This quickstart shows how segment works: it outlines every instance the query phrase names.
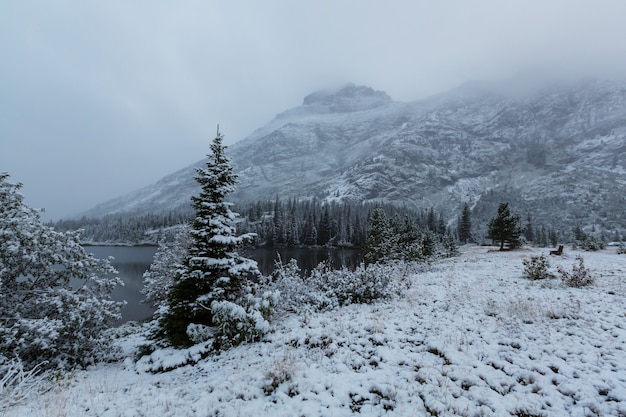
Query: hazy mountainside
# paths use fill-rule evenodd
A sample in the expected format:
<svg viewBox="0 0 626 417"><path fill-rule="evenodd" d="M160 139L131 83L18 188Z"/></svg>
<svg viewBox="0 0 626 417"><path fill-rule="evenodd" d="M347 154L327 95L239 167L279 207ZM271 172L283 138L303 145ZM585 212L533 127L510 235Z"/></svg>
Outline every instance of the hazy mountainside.
<svg viewBox="0 0 626 417"><path fill-rule="evenodd" d="M442 209L453 219L459 214L462 202L469 201L478 219L493 217L498 201L509 201L513 209L523 215L530 213L537 222L563 228L594 225L607 230L626 227L626 85L607 81L589 80L575 85L545 88L525 95L515 95L496 85L484 83L469 83L447 93L411 103L394 102L387 94L366 87L348 86L338 91L314 93L306 97L301 106L283 112L265 126L227 149L239 178L238 190L233 200L271 199L276 196L361 201L381 201ZM117 212L156 212L189 204L189 197L197 190L194 168L205 163L201 160L139 191L100 205L84 214L95 217Z"/></svg>

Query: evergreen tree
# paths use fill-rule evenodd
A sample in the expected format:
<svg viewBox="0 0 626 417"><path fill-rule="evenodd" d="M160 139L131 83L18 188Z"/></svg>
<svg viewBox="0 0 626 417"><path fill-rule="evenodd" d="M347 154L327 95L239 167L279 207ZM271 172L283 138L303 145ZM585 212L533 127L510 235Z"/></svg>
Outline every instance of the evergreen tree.
<svg viewBox="0 0 626 417"><path fill-rule="evenodd" d="M437 228L436 232L441 236L444 236L446 233L446 226L442 211L441 213L440 211L438 219Z"/></svg>
<svg viewBox="0 0 626 417"><path fill-rule="evenodd" d="M291 213L289 217L288 225L286 233L286 242L287 246L294 247L300 244L299 234L299 230L295 215L295 214Z"/></svg>
<svg viewBox="0 0 626 417"><path fill-rule="evenodd" d="M206 168L197 168L196 181L202 186L199 196L191 197L196 214L191 226L192 241L182 267L176 277L168 298L168 308L161 321L161 333L175 346L186 346L211 339L216 350L230 347L244 341L258 339L265 329L267 314L262 315L256 308L252 298L252 288L247 276L259 274L256 262L238 255L236 249L254 237L250 234L236 236L235 222L237 215L231 211L230 204L224 201L225 197L235 190L236 177L225 153L225 148L222 144L223 136L218 132L211 145L211 153L208 157Z"/></svg>
<svg viewBox="0 0 626 417"><path fill-rule="evenodd" d="M331 218L328 205L327 203L324 208L324 211L319 223L318 234L318 244L321 246L327 245L333 236L332 235L332 231Z"/></svg>
<svg viewBox="0 0 626 417"><path fill-rule="evenodd" d="M253 223L259 220L259 217L257 217L257 211L256 211L254 206L249 206L246 212L246 217L248 221Z"/></svg>
<svg viewBox="0 0 626 417"><path fill-rule="evenodd" d="M304 223L302 230L302 237L301 239L304 244L311 246L317 245L317 229L315 225L314 214L310 211L308 211Z"/></svg>
<svg viewBox="0 0 626 417"><path fill-rule="evenodd" d="M488 229L489 237L500 243L500 250L504 250L504 244L508 241L511 249L521 245L520 238L521 231L520 224L520 218L518 214L511 214L508 203L500 203L496 217L491 219L488 225Z"/></svg>
<svg viewBox="0 0 626 417"><path fill-rule="evenodd" d="M350 237L352 234L351 228L352 230L353 226L351 223L351 210L350 206L343 203L342 211L338 219L337 224L337 231L336 244L339 246L345 246L350 244Z"/></svg>
<svg viewBox="0 0 626 417"><path fill-rule="evenodd" d="M435 255L437 240L433 231L427 230L422 237L421 246L422 244L422 253L423 257L427 258L431 257Z"/></svg>
<svg viewBox="0 0 626 417"><path fill-rule="evenodd" d="M274 245L281 245L285 243L285 226L283 208L278 196L277 196L275 201L273 213L273 229L274 235L272 241Z"/></svg>
<svg viewBox="0 0 626 417"><path fill-rule="evenodd" d="M444 249L444 253L446 257L451 257L460 255L456 241L453 236L449 234L445 234L445 235L441 237L441 243Z"/></svg>
<svg viewBox="0 0 626 417"><path fill-rule="evenodd" d="M19 191L21 184L8 183L8 174L0 172L0 364L18 356L28 369L45 362L47 367L70 367L90 364L108 349L110 340L103 331L120 318L120 309L123 303L113 301L110 296L113 289L122 284L109 260L96 259L92 254L87 254L80 244L78 232L58 232L42 224L39 212L25 205L23 196Z"/></svg>
<svg viewBox="0 0 626 417"><path fill-rule="evenodd" d="M538 226L536 226L534 231L533 234L535 240L534 242L536 246L541 246L541 228Z"/></svg>
<svg viewBox="0 0 626 417"><path fill-rule="evenodd" d="M394 230L396 237L397 252L399 253L400 257L406 261L423 261L424 259L423 247L418 228L414 221L407 215L406 215L399 228Z"/></svg>
<svg viewBox="0 0 626 417"><path fill-rule="evenodd" d="M459 241L465 244L472 240L471 229L471 212L468 203L465 203L463 209L461 217L459 223L458 231Z"/></svg>
<svg viewBox="0 0 626 417"><path fill-rule="evenodd" d="M533 228L532 219L530 213L528 213L527 216L526 223L524 231L524 236L527 242L534 242L535 240Z"/></svg>
<svg viewBox="0 0 626 417"><path fill-rule="evenodd" d="M393 235L389 221L383 209L378 206L372 214L370 221L370 227L368 231L367 241L363 249L363 258L366 265L374 263L388 260L389 255L392 251L394 246L392 241Z"/></svg>
<svg viewBox="0 0 626 417"><path fill-rule="evenodd" d="M554 247L556 246L558 242L558 238L557 233L553 228L551 228L549 234L549 238L552 246Z"/></svg>
<svg viewBox="0 0 626 417"><path fill-rule="evenodd" d="M356 214L353 229L353 233L351 237L351 241L354 246L361 246L365 243L366 237L366 233L362 224L360 216Z"/></svg>
<svg viewBox="0 0 626 417"><path fill-rule="evenodd" d="M436 222L434 209L431 207L428 213L427 218L427 226L429 231L436 232L437 230L437 224Z"/></svg>
<svg viewBox="0 0 626 417"><path fill-rule="evenodd" d="M541 229L541 243L542 247L547 247L548 245L548 238L545 226L542 226Z"/></svg>
<svg viewBox="0 0 626 417"><path fill-rule="evenodd" d="M295 198L289 202L288 215L287 238L287 245L293 247L300 245L300 225L298 221L297 206Z"/></svg>
<svg viewBox="0 0 626 417"><path fill-rule="evenodd" d="M573 230L574 238L576 241L580 241L585 239L586 235L585 233L580 226L581 225L577 225Z"/></svg>
<svg viewBox="0 0 626 417"><path fill-rule="evenodd" d="M305 223L306 225L306 233L304 239L305 244L312 246L316 246L318 241L317 208L317 203L314 198L310 205Z"/></svg>

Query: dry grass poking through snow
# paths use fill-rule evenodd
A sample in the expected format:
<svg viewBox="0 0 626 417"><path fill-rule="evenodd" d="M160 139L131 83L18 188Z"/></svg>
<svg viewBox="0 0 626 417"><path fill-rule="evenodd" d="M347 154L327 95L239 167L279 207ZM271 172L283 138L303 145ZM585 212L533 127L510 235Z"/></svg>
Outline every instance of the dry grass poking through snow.
<svg viewBox="0 0 626 417"><path fill-rule="evenodd" d="M589 288L567 288L557 280L530 281L522 277L524 259L541 254L541 250L487 253L487 248L464 247L460 257L437 262L428 272L413 276L411 288L399 299L368 305L353 305L321 314L293 315L277 319L274 330L264 342L239 347L207 360L163 374L149 374L132 362L103 365L75 375L70 381L18 408L11 408L5 415L130 416L429 416L626 416L626 257L609 250L596 253L581 253L596 282ZM564 257L551 257L553 273L558 266L571 270L576 252L566 249Z"/></svg>

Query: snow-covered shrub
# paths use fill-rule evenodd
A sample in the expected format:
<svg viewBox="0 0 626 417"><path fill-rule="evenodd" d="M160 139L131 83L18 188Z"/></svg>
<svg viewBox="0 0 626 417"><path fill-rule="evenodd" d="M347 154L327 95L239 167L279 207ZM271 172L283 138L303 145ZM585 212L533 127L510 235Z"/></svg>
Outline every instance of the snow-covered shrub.
<svg viewBox="0 0 626 417"><path fill-rule="evenodd" d="M160 347L156 348L152 347L151 351L138 358L136 365L136 369L141 372L160 373L167 372L185 366L192 366L196 364L201 360L209 356L213 351L211 343L199 343L186 348L181 349L170 347Z"/></svg>
<svg viewBox="0 0 626 417"><path fill-rule="evenodd" d="M277 292L267 291L259 296L254 295L252 290L246 292L245 297L236 303L224 300L212 302L211 307L215 332L213 336L213 343L216 350L224 350L245 342L252 342L260 340L270 329L269 320L279 295Z"/></svg>
<svg viewBox="0 0 626 417"><path fill-rule="evenodd" d="M452 257L458 256L460 252L459 251L457 243L455 239L449 234L445 234L441 239L441 243L443 250L443 256L447 258Z"/></svg>
<svg viewBox="0 0 626 417"><path fill-rule="evenodd" d="M292 259L285 265L279 260L276 264L276 269L265 285L272 290L280 292L277 308L283 311L300 311L304 310L325 311L332 309L338 306L354 303L371 303L378 299L387 298L402 292L403 285L409 281L404 280L409 273L416 272L412 267L424 264L418 263L407 263L398 261L391 263L374 263L366 267L362 264L353 271L344 267L336 270L331 268L328 263L323 262L313 269L309 277L302 277L296 261Z"/></svg>
<svg viewBox="0 0 626 417"><path fill-rule="evenodd" d="M538 256L533 256L529 259L524 259L523 261L524 267L523 276L531 280L539 280L551 278L554 278L554 276L548 269L550 266L549 260L543 255Z"/></svg>
<svg viewBox="0 0 626 417"><path fill-rule="evenodd" d="M626 246L622 243L618 246L617 250L617 254L626 254Z"/></svg>
<svg viewBox="0 0 626 417"><path fill-rule="evenodd" d="M43 381L47 378L48 372L42 372L43 363L36 365L29 370L25 369L23 364L18 356L10 361L4 361L4 363L0 363L0 414L4 415L3 411L10 407L21 403L36 393L41 389Z"/></svg>
<svg viewBox="0 0 626 417"><path fill-rule="evenodd" d="M589 269L585 267L583 258L581 255L577 255L576 258L578 264L573 264L571 273L566 271L560 267L557 268L559 272L564 283L569 286L579 288L593 284L595 280L592 276Z"/></svg>
<svg viewBox="0 0 626 417"><path fill-rule="evenodd" d="M606 242L602 239L596 238L595 236L582 233L581 239L575 241L574 248L580 248L587 251L596 251L604 249L606 246Z"/></svg>
<svg viewBox="0 0 626 417"><path fill-rule="evenodd" d="M317 288L325 293L328 298L336 299L339 305L347 305L353 303L370 303L376 300L390 296L390 284L395 272L395 267L391 264L370 264L367 268L362 264L353 271L343 268L336 270L330 268L323 263L313 270L311 278Z"/></svg>
<svg viewBox="0 0 626 417"><path fill-rule="evenodd" d="M266 380L263 386L263 390L266 395L270 395L283 383L291 380L295 371L295 361L288 351L285 355L283 359L275 361L265 375Z"/></svg>
<svg viewBox="0 0 626 417"><path fill-rule="evenodd" d="M266 278L266 285L281 293L277 305L277 309L285 311L298 311L302 305L307 304L310 293L310 287L301 276L301 270L298 265L296 259L292 259L285 265L280 258L275 262L275 268L271 276Z"/></svg>
<svg viewBox="0 0 626 417"><path fill-rule="evenodd" d="M68 368L77 365L86 365L97 361L109 348L110 339L104 331L120 317L119 312L123 303L113 301L109 295L117 285L123 285L109 260L96 259L92 254L87 254L80 244L78 231L60 233L42 224L39 212L25 205L22 196L18 191L22 184L12 184L7 181L8 174L0 174L0 357L19 356L26 369L32 369L44 361L48 367Z"/></svg>
<svg viewBox="0 0 626 417"><path fill-rule="evenodd" d="M215 332L215 328L211 326L204 325L202 324L190 323L187 328L187 334L190 340L195 344L204 342L210 340L214 336Z"/></svg>
<svg viewBox="0 0 626 417"><path fill-rule="evenodd" d="M174 277L181 266L191 243L190 230L188 225L183 225L178 231L171 242L164 240L160 242L152 263L149 268L143 275L143 281L144 287L141 292L145 295L145 302L157 307L165 303L168 293L174 282Z"/></svg>
<svg viewBox="0 0 626 417"><path fill-rule="evenodd" d="M292 259L285 265L280 258L275 264L275 269L271 276L264 278L264 286L269 289L280 294L277 300L276 309L280 311L295 312L305 310L322 311L333 307L337 305L336 300L327 296L324 292L319 290L315 281L303 276L296 260Z"/></svg>

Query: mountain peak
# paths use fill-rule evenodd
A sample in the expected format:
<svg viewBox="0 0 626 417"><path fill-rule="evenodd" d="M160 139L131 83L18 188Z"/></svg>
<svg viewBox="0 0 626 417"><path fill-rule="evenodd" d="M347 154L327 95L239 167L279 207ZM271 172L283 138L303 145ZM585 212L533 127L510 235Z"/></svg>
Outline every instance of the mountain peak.
<svg viewBox="0 0 626 417"><path fill-rule="evenodd" d="M304 98L303 105L317 112L322 112L343 113L368 110L382 106L392 102L392 100L385 92L376 90L367 86L357 86L352 84L348 84L337 90L326 90L320 91L310 94Z"/></svg>
<svg viewBox="0 0 626 417"><path fill-rule="evenodd" d="M626 181L626 84L590 81L582 84L542 90L522 95L500 93L499 84L473 82L415 105L394 102L384 93L368 87L349 85L333 91L317 92L306 97L302 105L282 113L248 137L229 148L235 171L239 177L238 189L232 196L233 201L254 201L277 195L282 198L317 199L330 201L389 202L423 208L444 207L451 219L463 202L471 202L477 224L486 224L499 202L505 201L531 215L536 225L545 224L564 233L579 224L600 226L606 230L626 230L623 213L623 192ZM197 188L194 180L195 164L125 199L119 199L88 214L92 216L122 211L162 211L187 203ZM582 200L586 210L579 209Z"/></svg>

